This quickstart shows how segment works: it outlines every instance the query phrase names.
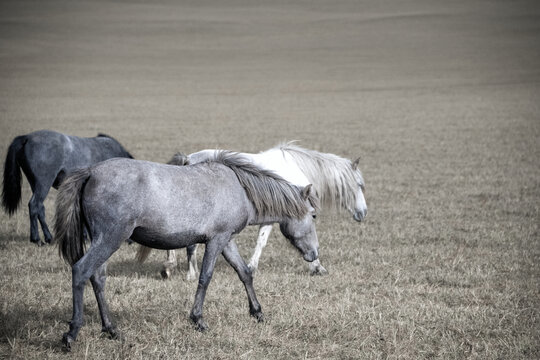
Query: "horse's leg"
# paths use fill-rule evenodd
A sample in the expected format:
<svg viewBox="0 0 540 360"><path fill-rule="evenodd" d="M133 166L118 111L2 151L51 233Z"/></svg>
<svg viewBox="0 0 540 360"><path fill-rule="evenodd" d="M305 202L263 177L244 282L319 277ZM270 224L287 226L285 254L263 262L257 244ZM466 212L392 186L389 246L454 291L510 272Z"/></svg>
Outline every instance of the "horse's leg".
<svg viewBox="0 0 540 360"><path fill-rule="evenodd" d="M320 263L319 259L316 259L315 261L308 263L311 276L312 275L324 275L328 274L328 272Z"/></svg>
<svg viewBox="0 0 540 360"><path fill-rule="evenodd" d="M44 177L40 179L35 177L38 180L33 181L33 186L31 185L33 193L28 205L29 209L30 223L30 241L35 243L40 244L40 239L38 227L38 220L40 222L46 244L52 242L52 236L47 226L45 212L44 201L54 180Z"/></svg>
<svg viewBox="0 0 540 360"><path fill-rule="evenodd" d="M162 277L162 278L166 279L171 277L174 271L177 266L177 260L175 252L175 250L167 250L167 261L163 263L163 267L160 273Z"/></svg>
<svg viewBox="0 0 540 360"><path fill-rule="evenodd" d="M104 290L106 279L106 275L107 261L96 270L96 271L90 278L90 279L98 305L102 322L102 332L107 333L112 339L116 339L119 336L110 318L108 307L104 295Z"/></svg>
<svg viewBox="0 0 540 360"><path fill-rule="evenodd" d="M188 264L188 272L186 278L188 281L192 281L196 278L198 271L197 260L196 256L197 244L192 244L194 245L191 245L186 248Z"/></svg>
<svg viewBox="0 0 540 360"><path fill-rule="evenodd" d="M86 283L115 251L120 247L122 240L128 237L110 236L105 237L102 233L97 240L93 242L88 251L80 260L73 265L72 270L73 313L72 319L70 323L69 331L63 335L62 343L67 351L71 350L71 343L75 341L83 322L83 300L84 288ZM105 299L101 297L103 304L105 304ZM117 232L115 235L119 235Z"/></svg>
<svg viewBox="0 0 540 360"><path fill-rule="evenodd" d="M210 281L211 280L217 257L223 250L230 238L230 234L222 234L215 237L206 243L206 247L203 259L198 285L195 296L195 300L191 311L190 318L195 324L198 331L205 331L208 327L203 318L202 310L206 292Z"/></svg>
<svg viewBox="0 0 540 360"><path fill-rule="evenodd" d="M250 311L251 315L256 318L259 323L265 320L259 303L256 297L253 285L253 278L250 270L239 253L234 240L231 240L223 250L223 254L228 263L234 268L245 287L247 293Z"/></svg>
<svg viewBox="0 0 540 360"><path fill-rule="evenodd" d="M252 256L249 262L248 266L253 274L254 274L258 267L259 258L260 258L263 248L266 246L268 238L272 230L272 225L262 225L260 228L256 247Z"/></svg>

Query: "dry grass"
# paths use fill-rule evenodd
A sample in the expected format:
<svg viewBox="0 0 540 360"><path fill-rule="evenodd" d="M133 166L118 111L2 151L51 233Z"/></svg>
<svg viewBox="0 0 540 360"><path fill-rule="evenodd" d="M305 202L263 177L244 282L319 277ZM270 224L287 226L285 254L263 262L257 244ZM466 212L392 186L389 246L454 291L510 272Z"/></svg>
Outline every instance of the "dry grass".
<svg viewBox="0 0 540 360"><path fill-rule="evenodd" d="M368 222L359 226L349 216L324 214L317 220L322 262L331 275L310 278L300 257L276 231L263 254L254 286L268 321L258 325L249 316L245 293L235 273L220 258L206 298L205 315L211 330L202 334L193 330L188 317L197 284L185 281L182 268L172 281L162 281L157 274L165 255L155 251L144 265L134 263L135 246L124 246L110 259L107 296L114 319L125 337L121 342L101 338L98 309L90 287L85 291L86 321L71 355L61 353L60 339L71 316L70 271L52 246L39 248L29 243L27 207L30 191L25 180L22 206L14 218L0 214L0 357L28 359L60 358L315 359L441 358L534 359L540 357L540 159L538 8L531 5L429 2L410 0L398 4L374 2L322 2L269 4L256 7L240 1L211 4L100 2L1 3L0 8L0 131L1 159L14 136L44 127L88 137L102 131L118 138L137 158L166 162L175 151L192 152L209 146L256 152L283 140L300 139L304 146L353 158L359 155L367 184ZM238 239L240 249L248 258L257 232L249 228ZM53 189L45 204L50 222L56 193Z"/></svg>

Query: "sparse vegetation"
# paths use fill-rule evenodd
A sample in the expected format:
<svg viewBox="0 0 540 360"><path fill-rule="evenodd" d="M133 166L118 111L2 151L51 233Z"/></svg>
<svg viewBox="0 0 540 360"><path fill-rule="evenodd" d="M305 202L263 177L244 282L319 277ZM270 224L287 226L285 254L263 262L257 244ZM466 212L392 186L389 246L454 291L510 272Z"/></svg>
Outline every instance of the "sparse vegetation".
<svg viewBox="0 0 540 360"><path fill-rule="evenodd" d="M166 3L86 2L54 2L26 7L4 1L0 6L1 49L0 82L0 159L15 135L46 128L87 137L103 132L116 137L136 158L165 162L177 151L188 153L212 146L255 153L284 140L300 139L303 146L352 158L359 156L367 185L368 217L360 226L346 214L321 213L317 226L323 262L330 275L311 278L302 259L275 230L262 256L254 284L267 321L260 325L250 318L244 289L233 270L220 258L205 300L205 317L211 330L203 334L194 330L188 317L197 284L186 281L183 267L169 281L162 281L158 273L166 255L155 250L144 264L134 262L136 247L125 245L110 259L106 294L113 317L123 335L121 342L102 338L97 304L89 285L85 293L85 324L71 354L62 354L60 340L71 316L71 273L54 246L37 247L29 242L27 202L31 192L25 179L22 206L13 218L0 213L0 357L19 359L69 358L108 359L431 359L536 359L540 357L540 144L537 6L508 4L422 3L413 0L399 3L359 2L269 3L261 8L235 2L210 5ZM245 258L250 257L258 229L250 227L236 239ZM53 189L45 204L51 224L56 193ZM181 251L180 266L186 265Z"/></svg>

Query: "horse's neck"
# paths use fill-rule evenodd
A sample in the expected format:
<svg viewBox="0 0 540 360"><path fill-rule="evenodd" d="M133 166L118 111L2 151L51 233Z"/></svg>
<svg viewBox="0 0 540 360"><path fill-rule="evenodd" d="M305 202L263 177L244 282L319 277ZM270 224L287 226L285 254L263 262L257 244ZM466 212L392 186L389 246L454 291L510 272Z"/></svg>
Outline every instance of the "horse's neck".
<svg viewBox="0 0 540 360"><path fill-rule="evenodd" d="M275 217L271 217L257 216L254 207L253 210L250 216L248 221L248 225L267 225L281 222L282 218Z"/></svg>

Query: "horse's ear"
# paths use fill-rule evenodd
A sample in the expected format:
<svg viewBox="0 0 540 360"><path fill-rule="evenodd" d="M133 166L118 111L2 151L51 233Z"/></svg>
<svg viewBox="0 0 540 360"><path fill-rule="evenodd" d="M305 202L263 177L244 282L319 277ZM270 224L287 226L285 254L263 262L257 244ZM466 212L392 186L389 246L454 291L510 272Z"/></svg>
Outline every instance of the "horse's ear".
<svg viewBox="0 0 540 360"><path fill-rule="evenodd" d="M358 157L352 164L352 168L353 170L357 170L358 168L359 163L360 161L360 157Z"/></svg>
<svg viewBox="0 0 540 360"><path fill-rule="evenodd" d="M301 194L302 192L302 197L305 199L309 199L307 198L311 195L312 189L312 184L309 184L303 188Z"/></svg>

